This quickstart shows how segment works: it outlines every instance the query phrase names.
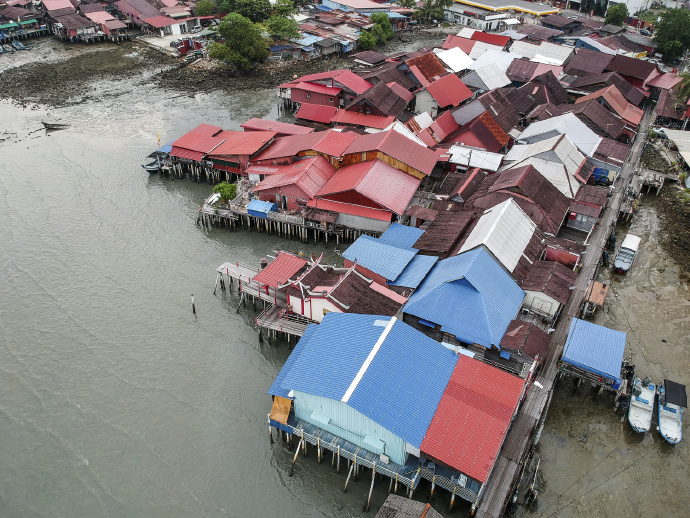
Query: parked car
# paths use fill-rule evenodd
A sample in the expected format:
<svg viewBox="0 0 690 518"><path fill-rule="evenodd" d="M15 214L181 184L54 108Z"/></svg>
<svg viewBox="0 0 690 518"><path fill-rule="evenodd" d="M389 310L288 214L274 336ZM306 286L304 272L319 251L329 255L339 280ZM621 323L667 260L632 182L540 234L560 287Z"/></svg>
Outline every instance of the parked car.
<svg viewBox="0 0 690 518"><path fill-rule="evenodd" d="M201 25L196 25L189 31L192 33L198 33L202 31L203 29Z"/></svg>
<svg viewBox="0 0 690 518"><path fill-rule="evenodd" d="M625 273L630 269L638 251L641 238L632 234L627 234L622 244L614 263L614 270L618 273Z"/></svg>
<svg viewBox="0 0 690 518"><path fill-rule="evenodd" d="M658 127L653 127L652 130L655 133L660 137L663 138L667 138L667 136L664 130L666 128Z"/></svg>
<svg viewBox="0 0 690 518"><path fill-rule="evenodd" d="M170 42L170 46L174 48L177 48L181 42L181 40L179 39L175 39Z"/></svg>
<svg viewBox="0 0 690 518"><path fill-rule="evenodd" d="M651 32L644 28L640 30L640 34L644 35L645 36L650 36L652 35Z"/></svg>

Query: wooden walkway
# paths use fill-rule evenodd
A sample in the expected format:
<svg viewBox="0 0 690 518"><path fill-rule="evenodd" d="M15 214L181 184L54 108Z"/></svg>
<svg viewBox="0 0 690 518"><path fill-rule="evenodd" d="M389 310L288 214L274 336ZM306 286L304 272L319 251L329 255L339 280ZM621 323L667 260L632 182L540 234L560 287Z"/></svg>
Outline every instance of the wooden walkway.
<svg viewBox="0 0 690 518"><path fill-rule="evenodd" d="M602 253L606 242L614 227L631 180L638 178L634 174L641 155L648 130L654 118L656 104L648 103L637 135L628 158L615 181L613 194L591 234L590 243L574 288L556 326L545 362L534 383L528 392L510 429L490 477L483 489L480 499L477 518L501 518L514 491L523 464L526 460L536 437L540 435L551 398L560 360L572 319L579 316L583 303L589 292L591 283L597 275Z"/></svg>
<svg viewBox="0 0 690 518"><path fill-rule="evenodd" d="M257 300L261 300L267 303L285 306L287 305L287 295L283 292L279 291L272 287L262 287L252 279L259 273L260 269L254 269L238 262L226 262L217 268L216 289L220 283L221 289L230 288L234 282L237 281L238 290L242 298L249 296Z"/></svg>
<svg viewBox="0 0 690 518"><path fill-rule="evenodd" d="M289 337L292 335L300 337L302 336L310 324L316 324L318 323L300 315L288 312L286 307L282 307L271 304L265 308L262 312L256 319L256 325L261 328L281 333L287 333Z"/></svg>

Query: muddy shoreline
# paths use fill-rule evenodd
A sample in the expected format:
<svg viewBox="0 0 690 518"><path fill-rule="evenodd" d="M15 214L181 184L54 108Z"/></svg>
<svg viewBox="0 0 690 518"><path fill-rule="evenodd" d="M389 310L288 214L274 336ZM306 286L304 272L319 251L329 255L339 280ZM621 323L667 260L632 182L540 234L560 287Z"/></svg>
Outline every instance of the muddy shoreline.
<svg viewBox="0 0 690 518"><path fill-rule="evenodd" d="M302 75L351 66L352 60L349 56L336 58L261 64L254 71L238 76L234 71L207 61L188 65L182 60L135 41L115 45L108 43L87 46L67 46L55 41L37 42L36 46L49 47L58 56L52 60L46 59L40 49L19 55L25 62L5 69L0 74L0 99L9 99L23 104L36 103L58 108L98 99L94 92L90 93L92 83L112 82L116 90L122 90L122 82L129 82L131 88L154 86L184 93L191 96L201 92L210 92L223 89L244 91L274 88L279 84ZM398 36L376 51L391 54L412 43L416 48L439 44L454 29L431 29Z"/></svg>

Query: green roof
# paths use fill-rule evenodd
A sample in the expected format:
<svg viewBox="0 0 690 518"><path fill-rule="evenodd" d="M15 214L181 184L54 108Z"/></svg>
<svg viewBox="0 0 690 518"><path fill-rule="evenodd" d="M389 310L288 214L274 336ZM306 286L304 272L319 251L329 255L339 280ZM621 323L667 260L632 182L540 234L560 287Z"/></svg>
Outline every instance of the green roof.
<svg viewBox="0 0 690 518"><path fill-rule="evenodd" d="M38 20L36 19L29 19L31 20L20 21L19 23L22 25L24 25L34 23L38 23Z"/></svg>
<svg viewBox="0 0 690 518"><path fill-rule="evenodd" d="M12 22L9 23L0 25L0 29L1 29L15 28L19 26L16 23Z"/></svg>

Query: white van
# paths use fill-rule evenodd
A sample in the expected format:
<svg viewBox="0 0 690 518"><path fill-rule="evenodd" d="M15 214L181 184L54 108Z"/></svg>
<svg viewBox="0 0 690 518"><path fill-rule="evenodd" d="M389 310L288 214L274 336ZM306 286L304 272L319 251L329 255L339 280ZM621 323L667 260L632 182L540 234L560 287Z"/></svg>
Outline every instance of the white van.
<svg viewBox="0 0 690 518"><path fill-rule="evenodd" d="M618 273L624 273L629 270L637 254L641 240L641 238L631 234L627 234L622 244L614 263L614 270Z"/></svg>

